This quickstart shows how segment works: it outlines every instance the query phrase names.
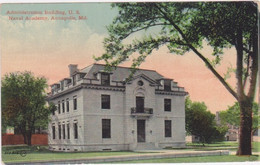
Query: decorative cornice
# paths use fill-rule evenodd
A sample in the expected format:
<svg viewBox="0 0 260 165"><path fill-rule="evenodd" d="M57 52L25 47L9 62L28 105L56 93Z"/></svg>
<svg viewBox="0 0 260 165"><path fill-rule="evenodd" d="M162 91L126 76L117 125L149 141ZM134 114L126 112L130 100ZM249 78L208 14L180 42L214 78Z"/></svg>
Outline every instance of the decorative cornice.
<svg viewBox="0 0 260 165"><path fill-rule="evenodd" d="M168 95L185 96L188 95L188 92L182 91L169 91L157 90L156 89L155 94Z"/></svg>
<svg viewBox="0 0 260 165"><path fill-rule="evenodd" d="M125 86L106 86L95 84L84 84L86 83L82 84L84 88L92 89L103 90L120 91L125 91Z"/></svg>

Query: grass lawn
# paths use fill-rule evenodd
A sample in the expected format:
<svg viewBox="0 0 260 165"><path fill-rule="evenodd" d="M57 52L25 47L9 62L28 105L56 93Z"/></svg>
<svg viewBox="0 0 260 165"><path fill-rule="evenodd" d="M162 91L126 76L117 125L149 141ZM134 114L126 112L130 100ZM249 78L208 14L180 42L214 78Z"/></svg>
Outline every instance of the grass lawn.
<svg viewBox="0 0 260 165"><path fill-rule="evenodd" d="M118 151L110 152L112 151L106 152L78 152L68 153L58 152L54 152L47 150L47 147L43 147L31 146L33 147L25 146L17 146L13 147L2 147L2 161L7 162L5 163L16 162L34 161L45 160L57 160L76 159L92 157L104 156L123 155L144 154L144 153L133 152L129 151ZM26 151L26 156L22 157L19 153L22 151ZM12 153L12 152L17 154L9 154Z"/></svg>
<svg viewBox="0 0 260 165"><path fill-rule="evenodd" d="M159 159L141 160L132 161L118 162L110 162L113 163L134 163L193 163L212 162L236 162L255 161L259 161L259 157L257 155L247 156L240 156L230 155L226 155L224 156L212 156L198 157L194 157L176 158L167 158Z"/></svg>
<svg viewBox="0 0 260 165"><path fill-rule="evenodd" d="M110 152L112 151L96 152L74 152L70 153L56 152L49 151L46 147L41 146L41 147L34 146L28 147L30 146L8 146L10 147L2 146L2 161L7 163L16 162L34 161L49 160L57 160L76 159L93 157L104 156L124 155L143 154L148 153L140 152L122 151L118 151ZM215 156L197 157L175 158L143 160L136 161L120 162L123 163L179 163L184 162L182 163L192 162L190 163L197 162L229 162L236 161L234 162L251 161L259 161L258 155L254 155L249 157L240 157L232 155L226 156ZM180 150L185 150L189 151L194 150L198 151L198 150L202 151L215 150L224 150L237 151L238 142L220 142L222 143L209 144L205 144L205 147L201 144L197 143L188 143L187 148L183 149L177 149ZM260 142L253 142L253 147L252 152L260 152ZM21 151L26 151L26 155L22 156L20 155Z"/></svg>

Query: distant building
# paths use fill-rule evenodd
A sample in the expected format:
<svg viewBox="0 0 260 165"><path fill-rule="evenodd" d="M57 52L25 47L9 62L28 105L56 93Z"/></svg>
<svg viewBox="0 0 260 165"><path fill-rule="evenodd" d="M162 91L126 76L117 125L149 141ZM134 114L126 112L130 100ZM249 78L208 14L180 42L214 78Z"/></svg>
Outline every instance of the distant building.
<svg viewBox="0 0 260 165"><path fill-rule="evenodd" d="M237 127L233 125L229 124L227 124L228 130L225 136L225 140L228 141L237 141L239 137L239 127ZM221 120L219 116L219 112L216 112L216 122L219 126L221 124Z"/></svg>
<svg viewBox="0 0 260 165"><path fill-rule="evenodd" d="M98 64L94 64L80 70L74 65L69 65L70 76L51 86L51 93L48 98L49 102L53 103L57 106L57 110L52 113L49 125L49 146L51 150L58 151L91 151L114 150L126 150L151 149L169 147L185 147L185 96L187 93L183 88L178 86L176 82L171 79L166 78L153 70L138 69L131 80L132 81L125 82L130 73L130 68L122 67L118 67L110 73L104 71L104 65Z"/></svg>

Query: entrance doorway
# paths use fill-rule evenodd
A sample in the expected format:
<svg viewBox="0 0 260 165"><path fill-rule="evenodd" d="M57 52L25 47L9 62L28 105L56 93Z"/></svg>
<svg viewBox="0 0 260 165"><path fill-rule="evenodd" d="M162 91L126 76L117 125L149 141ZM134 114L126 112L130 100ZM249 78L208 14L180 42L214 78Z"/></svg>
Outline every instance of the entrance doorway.
<svg viewBox="0 0 260 165"><path fill-rule="evenodd" d="M137 120L137 142L145 142L145 120Z"/></svg>

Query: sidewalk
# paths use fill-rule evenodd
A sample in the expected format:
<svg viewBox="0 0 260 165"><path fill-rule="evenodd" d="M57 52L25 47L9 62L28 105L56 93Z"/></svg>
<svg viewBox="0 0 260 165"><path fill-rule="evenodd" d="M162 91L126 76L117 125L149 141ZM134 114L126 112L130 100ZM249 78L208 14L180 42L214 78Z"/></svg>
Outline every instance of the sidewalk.
<svg viewBox="0 0 260 165"><path fill-rule="evenodd" d="M70 164L75 164L86 163L84 164L91 163L96 163L115 162L119 161L140 160L154 159L161 158L167 158L188 157L209 156L225 155L229 155L229 151L225 150L209 151L190 151L170 150L143 150L137 152L150 152L146 154L134 155L128 155L110 156L106 156L89 158L73 159L69 160L65 160L45 161L23 162L19 163L10 163L11 164L35 164L33 165L42 164ZM10 164L9 163L5 163L8 164Z"/></svg>

